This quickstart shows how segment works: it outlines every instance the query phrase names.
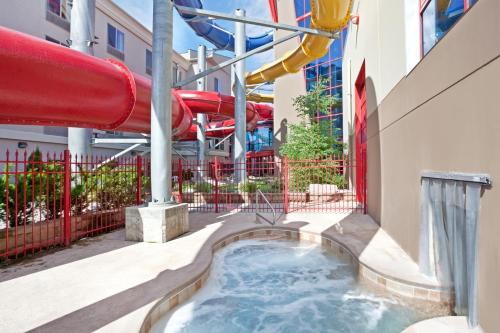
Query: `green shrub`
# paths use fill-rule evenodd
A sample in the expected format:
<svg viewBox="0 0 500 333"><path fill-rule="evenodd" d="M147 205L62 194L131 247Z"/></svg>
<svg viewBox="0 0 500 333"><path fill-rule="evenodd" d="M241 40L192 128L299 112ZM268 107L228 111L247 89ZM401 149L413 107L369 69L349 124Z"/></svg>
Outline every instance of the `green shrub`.
<svg viewBox="0 0 500 333"><path fill-rule="evenodd" d="M207 193L211 193L212 191L213 185L210 183L206 182L202 182L200 183L196 183L196 191L198 192Z"/></svg>
<svg viewBox="0 0 500 333"><path fill-rule="evenodd" d="M185 181L190 181L192 178L194 174L193 173L191 169L186 169L188 170L182 170L182 180Z"/></svg>
<svg viewBox="0 0 500 333"><path fill-rule="evenodd" d="M280 154L284 155L293 160L306 159L317 159L332 155L337 155L342 154L344 146L342 142L337 141L335 137L331 136L329 132L329 128L322 128L326 123L318 123L315 117L318 114L323 115L329 113L332 107L338 106L340 102L337 99L325 94L326 82L322 79L315 88L304 95L296 97L293 101L293 105L301 121L299 124L292 124L288 125L288 130L285 142L280 149Z"/></svg>
<svg viewBox="0 0 500 333"><path fill-rule="evenodd" d="M251 193L255 193L257 190L257 184L253 182L246 182L241 184L240 183L239 190L242 192Z"/></svg>
<svg viewBox="0 0 500 333"><path fill-rule="evenodd" d="M0 221L5 221L8 205L10 227L15 225L16 215L18 219L18 224L24 224L24 206L29 211L37 210L35 220L51 219L59 217L64 213L64 200L60 200L64 194L64 167L61 161L43 161L41 153L37 150L28 157L25 172L19 172L17 176L17 187L12 175L8 180L5 173L0 178ZM137 173L133 165L120 166L115 163L109 163L92 172L82 169L78 170L78 174L73 173L71 193L71 211L75 214L80 214L94 202L94 209L110 209L136 203L137 183ZM142 194L146 193L150 183L149 177L142 176ZM33 222L32 214L28 212L26 223L28 224ZM12 171L12 165L6 165L6 170ZM17 210L15 201L17 190Z"/></svg>
<svg viewBox="0 0 500 333"><path fill-rule="evenodd" d="M308 190L310 184L328 184L335 185L340 189L346 188L348 184L342 173L342 167L339 161L331 160L318 160L313 162L291 162L289 166L290 191L297 192L303 192Z"/></svg>

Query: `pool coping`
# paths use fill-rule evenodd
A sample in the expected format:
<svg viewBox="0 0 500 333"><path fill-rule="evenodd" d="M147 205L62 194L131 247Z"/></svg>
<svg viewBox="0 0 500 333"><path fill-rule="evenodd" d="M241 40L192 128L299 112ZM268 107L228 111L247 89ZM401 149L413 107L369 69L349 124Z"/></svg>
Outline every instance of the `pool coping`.
<svg viewBox="0 0 500 333"><path fill-rule="evenodd" d="M151 329L165 314L178 305L186 301L205 285L209 275L213 259L213 254L222 248L234 242L246 239L273 239L277 237L294 240L304 240L313 242L333 251L340 259L347 259L356 267L358 279L368 282L395 295L435 304L437 303L449 306L451 302L452 296L450 289L438 286L406 281L400 278L388 275L374 269L362 260L350 249L348 245L332 236L285 226L272 226L262 225L234 232L214 241L211 247L210 259L203 266L202 271L191 279L175 288L165 295L151 307L143 321L139 333L148 333Z"/></svg>

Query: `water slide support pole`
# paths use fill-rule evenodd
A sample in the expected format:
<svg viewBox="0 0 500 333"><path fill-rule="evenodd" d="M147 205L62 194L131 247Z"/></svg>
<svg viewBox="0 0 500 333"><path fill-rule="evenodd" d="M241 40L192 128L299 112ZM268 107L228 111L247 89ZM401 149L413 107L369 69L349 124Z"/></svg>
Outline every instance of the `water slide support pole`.
<svg viewBox="0 0 500 333"><path fill-rule="evenodd" d="M86 54L93 55L94 36L95 26L95 0L73 0L71 9L70 38L70 48ZM75 157L88 156L91 154L91 147L92 129L86 128L80 128L68 127L68 148L74 159Z"/></svg>
<svg viewBox="0 0 500 333"><path fill-rule="evenodd" d="M235 95L235 90L234 92L235 84L235 63L234 63L230 65L230 80L231 80L230 84L230 88L231 96L234 97ZM234 161L235 151L234 152L235 142L235 137L233 134L230 139L230 147L233 147L233 150L232 148L230 159Z"/></svg>
<svg viewBox="0 0 500 333"><path fill-rule="evenodd" d="M198 173L201 179L204 177L203 173L205 160L206 150L206 136L205 129L207 125L207 115L198 112L197 117L197 141ZM206 45L199 45L197 55L198 73L205 71L207 67L206 60ZM197 79L197 91L205 91L207 88L207 76Z"/></svg>
<svg viewBox="0 0 500 333"><path fill-rule="evenodd" d="M172 41L173 19L173 5L171 0L154 0L153 5L153 46L152 50L153 56L152 89L151 112L151 185L152 205L158 204L171 203L172 191L171 177L172 173L172 96L171 91L172 83L172 54L173 50Z"/></svg>
<svg viewBox="0 0 500 333"><path fill-rule="evenodd" d="M239 183L246 181L246 89L245 66L245 60L240 60L235 65L235 136L234 155L235 171L234 180ZM246 38L245 23L239 22L235 22L235 55L236 57L240 56L246 52ZM237 9L234 15L244 17L245 15L245 10L241 9Z"/></svg>

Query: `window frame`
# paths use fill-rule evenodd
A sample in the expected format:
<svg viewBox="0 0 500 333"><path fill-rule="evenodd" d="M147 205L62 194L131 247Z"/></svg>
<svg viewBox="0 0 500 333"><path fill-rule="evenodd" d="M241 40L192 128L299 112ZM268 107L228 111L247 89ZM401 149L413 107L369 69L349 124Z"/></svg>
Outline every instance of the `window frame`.
<svg viewBox="0 0 500 333"><path fill-rule="evenodd" d="M63 8L64 6L67 10L68 4L67 0L47 0L46 2L47 6L46 8L48 12L59 17L59 18L64 20L69 21L69 19L67 13L64 12ZM58 1L59 3L59 12L57 13L51 10L51 7L50 2L52 1Z"/></svg>
<svg viewBox="0 0 500 333"><path fill-rule="evenodd" d="M420 55L422 60L426 55L425 53L424 55L423 40L424 36L423 31L424 27L423 26L423 15L425 11L431 2L433 0L420 0L419 3L419 14L420 30L419 28L420 36ZM476 2L471 4L471 0L463 0L464 6L462 17L459 18L455 24L461 20L461 19ZM427 54L430 53L433 48L445 37L449 30L428 50ZM450 30L453 28L451 26Z"/></svg>
<svg viewBox="0 0 500 333"><path fill-rule="evenodd" d="M216 77L214 77L214 82L213 80L214 86L214 91L216 92L220 92L220 88L219 79Z"/></svg>
<svg viewBox="0 0 500 333"><path fill-rule="evenodd" d="M119 29L115 26L108 22L107 25L107 46L112 48L117 51L123 54L125 53L125 33ZM114 38L115 42L115 46L110 43L110 27L114 29L115 34ZM116 46L118 46L118 37L120 33L123 37L123 50L122 50Z"/></svg>
<svg viewBox="0 0 500 333"><path fill-rule="evenodd" d="M342 89L343 84L342 77L338 81L336 75L333 77L332 65L340 61L340 65L344 56L345 41L347 32L346 32L345 28L341 31L339 40L334 41L334 43L339 43L340 50L340 54L335 53L333 43L329 48L328 52L324 57L306 65L302 69L306 91L309 85L316 85L321 77L328 77L328 84L324 91L329 91L329 95L332 96L333 90ZM342 129L340 129L340 135L334 131L336 121L343 116L343 111L341 106L339 110L332 105L328 114L323 115L318 113L314 116L314 120L319 124L323 120L329 120L329 129L331 137L335 137L342 142L344 134ZM307 11L307 4L309 0L295 0L294 5L295 19L298 26L307 26L311 18L311 12ZM297 8L296 1L301 1L304 12L298 13ZM320 72L321 66L329 66L326 72L322 74ZM315 74L308 77L308 71L313 70ZM341 93L341 101L343 101L343 97Z"/></svg>
<svg viewBox="0 0 500 333"><path fill-rule="evenodd" d="M152 56L153 58L152 51L153 50L146 49L146 58L145 63L146 73L150 75L152 75L152 69L153 61ZM150 55L151 61L151 65L149 68L148 65L149 53L151 56Z"/></svg>
<svg viewBox="0 0 500 333"><path fill-rule="evenodd" d="M65 47L69 47L69 45L63 42L59 41L59 40L48 35L45 35L45 40L52 43L60 45Z"/></svg>

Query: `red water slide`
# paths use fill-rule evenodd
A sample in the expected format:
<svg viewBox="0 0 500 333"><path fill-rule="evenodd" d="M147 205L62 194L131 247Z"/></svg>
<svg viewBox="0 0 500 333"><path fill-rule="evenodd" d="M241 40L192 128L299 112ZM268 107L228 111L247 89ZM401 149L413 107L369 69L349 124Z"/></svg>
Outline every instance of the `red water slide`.
<svg viewBox="0 0 500 333"><path fill-rule="evenodd" d="M94 128L104 130L150 133L150 114L151 80L131 72L126 66L117 61L100 59L12 30L0 27L0 123L22 125L38 125ZM181 90L172 90L172 124L174 136L178 139L192 139L197 127L192 126L192 118L198 113L208 114L211 122L207 130L208 136L221 136L228 133L224 131L216 131L213 127L234 125L234 98L214 92L204 92ZM248 102L246 117L248 130L255 128L259 119L259 111L262 115L261 119L269 119L272 115L271 106Z"/></svg>

